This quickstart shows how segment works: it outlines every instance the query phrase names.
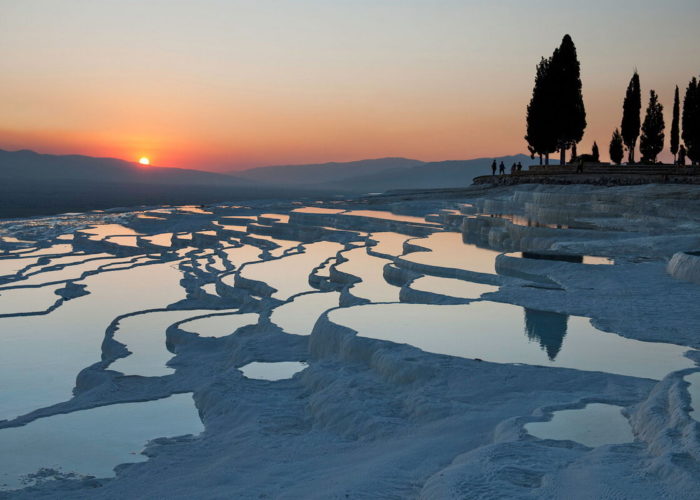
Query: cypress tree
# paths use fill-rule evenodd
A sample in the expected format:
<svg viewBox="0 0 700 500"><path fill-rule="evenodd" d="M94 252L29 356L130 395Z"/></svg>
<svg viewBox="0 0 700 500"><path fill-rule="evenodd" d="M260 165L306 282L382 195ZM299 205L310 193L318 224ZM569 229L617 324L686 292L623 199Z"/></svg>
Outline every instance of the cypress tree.
<svg viewBox="0 0 700 500"><path fill-rule="evenodd" d="M684 99L682 117L682 136L688 156L695 166L700 160L700 87L696 78L693 77L688 86Z"/></svg>
<svg viewBox="0 0 700 500"><path fill-rule="evenodd" d="M621 132L623 141L629 152L628 163L634 163L634 152L640 129L641 92L639 76L636 70L628 85L623 105L623 115L621 127Z"/></svg>
<svg viewBox="0 0 700 500"><path fill-rule="evenodd" d="M556 150L556 136L554 128L553 103L551 98L552 92L552 82L550 70L550 60L542 58L536 69L535 83L530 103L527 108L527 130L525 138L528 143L528 148L532 154L537 154L545 157L545 163L549 165L549 154Z"/></svg>
<svg viewBox="0 0 700 500"><path fill-rule="evenodd" d="M609 148L609 153L611 161L620 166L624 156L624 152L623 139L619 129L615 129L613 133Z"/></svg>
<svg viewBox="0 0 700 500"><path fill-rule="evenodd" d="M679 147L679 89L676 85L675 90L673 108L673 113L670 136L670 151L673 155L674 159L674 165L677 161L677 155Z"/></svg>
<svg viewBox="0 0 700 500"><path fill-rule="evenodd" d="M599 149L596 141L595 143L595 140L592 149L592 153L593 161L598 162L599 162L600 152L599 154Z"/></svg>
<svg viewBox="0 0 700 500"><path fill-rule="evenodd" d="M582 85L580 77L580 64L577 57L576 47L568 34L563 37L560 47L555 50L550 60L550 69L553 85L553 106L555 114L555 129L557 137L557 147L561 155L560 161L562 165L566 163L566 150L581 140L586 126L586 114L582 94Z"/></svg>
<svg viewBox="0 0 700 500"><path fill-rule="evenodd" d="M642 125L642 133L640 141L640 151L644 162L656 163L656 159L659 153L663 150L664 140L664 131L665 127L662 104L658 102L658 97L655 91L651 89L649 103L646 112L644 123Z"/></svg>

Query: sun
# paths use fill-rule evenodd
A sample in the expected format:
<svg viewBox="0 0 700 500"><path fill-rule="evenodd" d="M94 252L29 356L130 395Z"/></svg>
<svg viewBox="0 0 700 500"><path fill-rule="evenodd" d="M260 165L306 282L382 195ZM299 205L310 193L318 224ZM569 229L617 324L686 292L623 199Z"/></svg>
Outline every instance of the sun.
<svg viewBox="0 0 700 500"><path fill-rule="evenodd" d="M139 163L143 165L150 165L150 160L149 158L144 156L139 159Z"/></svg>

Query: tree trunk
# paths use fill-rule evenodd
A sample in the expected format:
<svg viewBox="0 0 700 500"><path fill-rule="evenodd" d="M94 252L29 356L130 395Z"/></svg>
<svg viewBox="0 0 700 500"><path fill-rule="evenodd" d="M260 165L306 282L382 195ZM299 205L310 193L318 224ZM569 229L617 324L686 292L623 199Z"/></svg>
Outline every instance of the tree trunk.
<svg viewBox="0 0 700 500"><path fill-rule="evenodd" d="M562 146L560 149L560 165L566 165L566 148Z"/></svg>
<svg viewBox="0 0 700 500"><path fill-rule="evenodd" d="M549 165L549 153L546 153L545 156L545 165Z"/></svg>
<svg viewBox="0 0 700 500"><path fill-rule="evenodd" d="M575 142L572 147L572 152L571 156L572 160L576 158L577 158L577 147Z"/></svg>
<svg viewBox="0 0 700 500"><path fill-rule="evenodd" d="M542 165L543 163L543 155L541 154L539 154L539 165Z"/></svg>
<svg viewBox="0 0 700 500"><path fill-rule="evenodd" d="M635 160L634 159L634 150L635 152L636 140L635 143L634 142L630 148L629 146L628 164L634 164Z"/></svg>

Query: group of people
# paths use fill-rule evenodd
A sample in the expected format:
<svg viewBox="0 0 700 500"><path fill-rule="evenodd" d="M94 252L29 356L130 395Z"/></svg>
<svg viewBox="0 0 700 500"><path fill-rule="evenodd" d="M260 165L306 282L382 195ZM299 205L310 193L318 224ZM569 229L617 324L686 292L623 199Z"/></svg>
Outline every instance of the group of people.
<svg viewBox="0 0 700 500"><path fill-rule="evenodd" d="M496 160L494 160L491 166L492 171L492 175L496 175L496 170L498 169L500 175L505 175L506 171L506 168L502 160L498 166ZM512 164L510 170L511 176L517 172L522 172L522 164L519 162Z"/></svg>

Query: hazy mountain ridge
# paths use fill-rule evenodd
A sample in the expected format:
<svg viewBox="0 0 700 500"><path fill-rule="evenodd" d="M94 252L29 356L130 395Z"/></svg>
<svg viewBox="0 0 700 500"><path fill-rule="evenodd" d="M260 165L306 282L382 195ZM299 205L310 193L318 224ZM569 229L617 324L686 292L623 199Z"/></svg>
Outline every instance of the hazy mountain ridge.
<svg viewBox="0 0 700 500"><path fill-rule="evenodd" d="M250 181L235 176L197 170L150 166L146 167L138 164L115 158L101 158L78 155L59 155L43 154L28 150L14 151L0 150L0 177L6 182L14 180L47 180L54 179L62 181L73 180L98 183L111 182L128 182L165 185L252 185Z"/></svg>
<svg viewBox="0 0 700 500"><path fill-rule="evenodd" d="M358 192L381 191L396 189L445 188L471 185L473 177L491 173L491 164L494 158L484 158L431 162L402 158L383 158L352 162L260 167L235 173L243 178L274 184L301 185L311 188ZM497 162L504 161L508 173L513 162L521 162L526 166L534 161L528 156L523 154L495 157Z"/></svg>
<svg viewBox="0 0 700 500"><path fill-rule="evenodd" d="M342 180L337 184L353 191L383 191L393 189L421 189L461 187L471 185L475 176L491 174L491 164L494 158L477 158L469 160L455 160L424 163L420 165L403 169L391 169L369 175L353 176ZM521 162L525 166L532 162L529 156L522 154L514 155L495 158L499 164L502 160L506 166L506 171L510 172L510 166L516 162Z"/></svg>
<svg viewBox="0 0 700 500"><path fill-rule="evenodd" d="M251 180L268 183L307 184L311 183L318 184L344 180L349 177L359 175L367 175L391 169L401 169L413 167L425 163L419 160L397 157L385 157L387 158L369 159L346 162L331 162L312 164L278 165L258 167L241 171L231 171L229 174Z"/></svg>

